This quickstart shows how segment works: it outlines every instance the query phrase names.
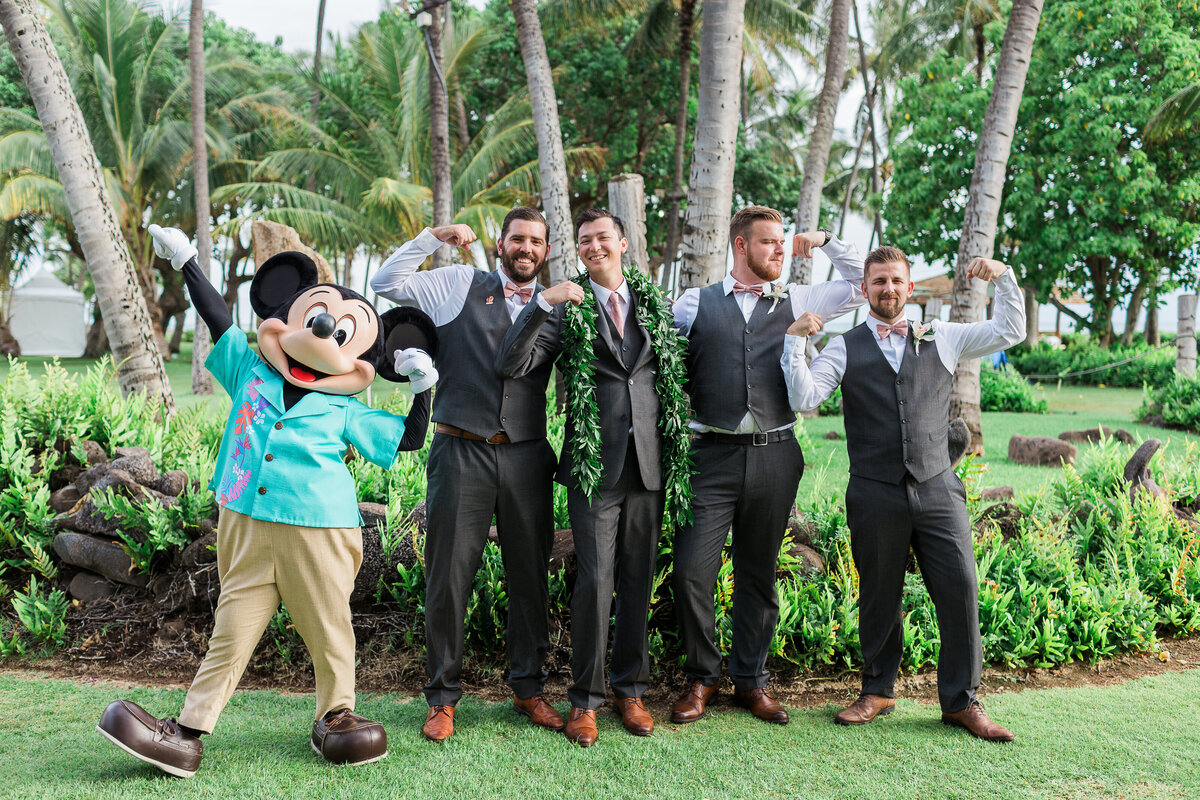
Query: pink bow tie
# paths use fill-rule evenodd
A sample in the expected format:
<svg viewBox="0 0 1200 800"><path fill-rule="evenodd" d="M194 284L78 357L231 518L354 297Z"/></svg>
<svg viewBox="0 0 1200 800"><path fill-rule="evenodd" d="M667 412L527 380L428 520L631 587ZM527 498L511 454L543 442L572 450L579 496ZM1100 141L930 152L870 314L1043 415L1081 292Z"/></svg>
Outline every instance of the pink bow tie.
<svg viewBox="0 0 1200 800"><path fill-rule="evenodd" d="M523 303L528 303L532 296L534 290L533 286L518 287L510 283L506 283L504 287L504 294L506 299L510 298L514 295L519 295Z"/></svg>
<svg viewBox="0 0 1200 800"><path fill-rule="evenodd" d="M743 284L739 282L734 283L733 291L735 294L748 293L761 297L763 293L763 286L760 284L749 286Z"/></svg>
<svg viewBox="0 0 1200 800"><path fill-rule="evenodd" d="M905 338L908 334L908 322L906 320L890 325L877 324L876 329L880 340L884 340L889 335L893 333Z"/></svg>

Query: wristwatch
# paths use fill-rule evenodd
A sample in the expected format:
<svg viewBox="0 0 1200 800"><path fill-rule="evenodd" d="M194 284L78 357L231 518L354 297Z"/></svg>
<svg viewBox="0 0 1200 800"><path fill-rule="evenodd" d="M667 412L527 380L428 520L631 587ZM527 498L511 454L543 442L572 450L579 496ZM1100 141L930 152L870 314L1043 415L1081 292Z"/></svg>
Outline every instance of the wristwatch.
<svg viewBox="0 0 1200 800"><path fill-rule="evenodd" d="M820 246L823 247L829 243L833 236L832 232L828 229L823 229L823 228L818 231L823 233L825 238L824 239Z"/></svg>

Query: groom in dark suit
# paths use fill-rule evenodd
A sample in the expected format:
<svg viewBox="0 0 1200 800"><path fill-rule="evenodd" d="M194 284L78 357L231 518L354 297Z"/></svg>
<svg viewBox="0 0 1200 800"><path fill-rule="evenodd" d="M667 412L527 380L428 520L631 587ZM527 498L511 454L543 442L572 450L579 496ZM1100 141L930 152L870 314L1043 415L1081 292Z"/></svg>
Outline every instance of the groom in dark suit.
<svg viewBox="0 0 1200 800"><path fill-rule="evenodd" d="M543 324L551 317L551 307L564 302L595 303L596 328L591 355L599 415L601 480L590 502L571 472L570 452L578 421L568 416L565 441L556 479L566 486L578 568L572 602L572 666L574 681L568 692L572 707L566 726L567 737L585 747L597 740L595 712L605 701L604 666L613 596L616 592L616 613L610 682L625 729L638 736L652 733L654 721L640 700L649 683L647 618L664 507L664 483L661 463L662 441L658 426L661 405L654 386L658 362L639 307L648 300L635 296L623 275L620 258L627 248L622 221L604 209L588 209L575 220L578 254L588 271L588 288L571 280L546 290L520 315L500 345L497 366L505 377L517 378L557 357L562 347L559 326Z"/></svg>

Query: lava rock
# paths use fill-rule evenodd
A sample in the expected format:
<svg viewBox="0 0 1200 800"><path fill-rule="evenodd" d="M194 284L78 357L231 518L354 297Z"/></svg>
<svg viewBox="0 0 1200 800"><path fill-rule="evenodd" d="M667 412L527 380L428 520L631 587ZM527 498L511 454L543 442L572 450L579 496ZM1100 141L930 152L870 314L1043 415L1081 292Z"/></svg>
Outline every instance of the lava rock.
<svg viewBox="0 0 1200 800"><path fill-rule="evenodd" d="M82 473L83 468L75 464L65 464L53 472L50 476L49 481L49 485L52 492L57 491L67 486L73 486L78 477Z"/></svg>
<svg viewBox="0 0 1200 800"><path fill-rule="evenodd" d="M1019 536L1019 522L1024 516L1015 504L1007 502L1001 502L989 507L982 512L975 526L977 531L982 531L989 522L994 523L998 528L1004 542Z"/></svg>
<svg viewBox="0 0 1200 800"><path fill-rule="evenodd" d="M177 497L184 491L189 481L188 475L180 470L171 470L155 479L146 485L165 496Z"/></svg>
<svg viewBox="0 0 1200 800"><path fill-rule="evenodd" d="M1014 434L1009 441L1008 458L1015 463L1030 465L1059 467L1066 463L1074 463L1079 449L1074 445L1056 438L1044 437L1026 437Z"/></svg>
<svg viewBox="0 0 1200 800"><path fill-rule="evenodd" d="M1114 438L1126 444L1134 443L1134 437L1124 429L1114 430L1110 427L1103 425L1089 429L1065 431L1059 434L1058 438L1064 441L1075 443L1098 443L1103 438Z"/></svg>
<svg viewBox="0 0 1200 800"><path fill-rule="evenodd" d="M147 586L149 576L133 573L133 564L128 554L114 542L71 531L65 531L56 535L53 546L60 559L70 565L94 572L112 581L140 587Z"/></svg>
<svg viewBox="0 0 1200 800"><path fill-rule="evenodd" d="M825 562L821 555L808 545L793 543L789 551L791 556L801 561L800 572L804 574L824 574L826 570Z"/></svg>
<svg viewBox="0 0 1200 800"><path fill-rule="evenodd" d="M828 440L840 440L844 437L836 431L831 430L825 433L823 437Z"/></svg>
<svg viewBox="0 0 1200 800"><path fill-rule="evenodd" d="M117 457L111 463L113 469L119 469L129 473L139 484L150 485L158 476L155 466L148 450L140 447L121 447L114 450Z"/></svg>
<svg viewBox="0 0 1200 800"><path fill-rule="evenodd" d="M71 597L85 604L108 599L117 592L117 587L114 583L99 575L88 571L81 571L74 576L68 585L68 592Z"/></svg>
<svg viewBox="0 0 1200 800"><path fill-rule="evenodd" d="M51 507L60 514L64 514L71 511L81 498L80 494L74 484L70 484L59 489L53 492L49 502Z"/></svg>
<svg viewBox="0 0 1200 800"><path fill-rule="evenodd" d="M1002 486L998 487L993 487L982 490L980 497L982 501L995 501L1013 499L1015 495L1014 489L1010 486Z"/></svg>
<svg viewBox="0 0 1200 800"><path fill-rule="evenodd" d="M189 569L216 562L217 558L216 550L212 549L216 545L217 535L215 531L207 534L195 540L184 549L180 558L180 563L182 567Z"/></svg>

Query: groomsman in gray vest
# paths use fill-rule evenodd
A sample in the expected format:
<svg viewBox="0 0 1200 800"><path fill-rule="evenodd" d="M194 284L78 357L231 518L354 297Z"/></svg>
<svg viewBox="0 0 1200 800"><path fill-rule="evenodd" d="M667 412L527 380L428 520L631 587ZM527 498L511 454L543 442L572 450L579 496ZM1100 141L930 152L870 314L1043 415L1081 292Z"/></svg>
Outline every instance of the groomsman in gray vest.
<svg viewBox="0 0 1200 800"><path fill-rule="evenodd" d="M502 379L493 366L500 343L520 312L542 288L535 280L548 255L548 225L538 210L518 206L505 217L498 245L502 268L491 273L460 265L418 272L421 262L445 242L464 248L477 238L467 225L453 225L425 231L390 255L370 284L379 295L426 312L438 327L438 379L432 416L437 428L427 464L426 605L427 701L430 707L422 733L433 742L452 736L455 705L462 694L460 679L466 608L493 516L496 520L508 588L508 652L515 709L540 726L561 731L564 721L543 697L544 662L548 647L548 558L553 535L552 488L555 454L546 439L545 402L551 368L548 363L517 379Z"/></svg>
<svg viewBox="0 0 1200 800"><path fill-rule="evenodd" d="M809 314L789 328L783 364L789 376L794 408L815 408L841 385L850 472L845 501L854 562L860 577L860 637L864 663L861 693L857 701L834 717L838 724L861 726L894 708L894 684L903 654L902 598L907 554L911 546L936 609L941 643L938 666L938 687L943 721L989 741L1012 741L1014 734L988 719L976 698L981 673L982 653L977 607L978 585L964 486L950 465L947 439L950 387L959 358L976 358L1011 346L1025 339L1024 299L1011 270L998 261L976 257L968 267L970 277L995 283L994 318L980 323L909 323L905 317L905 305L913 290L906 255L895 247L881 247L866 256L863 288L872 311L864 323L829 343L808 368L803 337L821 327L821 320Z"/></svg>
<svg viewBox="0 0 1200 800"><path fill-rule="evenodd" d="M733 584L732 639L728 670L735 689L734 700L764 721L785 725L789 714L765 690L770 676L764 665L778 619L775 567L805 462L793 432L796 417L780 363L786 330L798 316L810 311L832 319L862 304L862 261L856 250L825 231L797 234L792 251L807 256L818 246L828 255L843 279L812 286L775 283L782 271L785 240L781 214L772 209L753 205L738 212L729 224L734 266L723 282L685 292L674 305L675 324L689 342L689 392L693 406L694 523L677 532L674 548L674 598L690 684L672 707L672 722L685 723L700 719L717 693L722 658L715 640L714 591L727 534L732 527Z"/></svg>
<svg viewBox="0 0 1200 800"><path fill-rule="evenodd" d="M600 427L602 476L596 496L589 502L570 473L574 426L569 418L556 480L566 485L578 570L572 597L572 686L567 690L572 708L564 730L569 739L586 748L597 739L596 711L606 700L604 667L614 593L616 604L610 682L625 729L636 735L650 735L655 723L640 699L649 685L648 616L659 536L664 516L664 487L661 463L662 443L658 425L660 402L654 385L658 362L639 310L644 298L635 297L622 273L621 257L628 247L621 220L602 208L582 211L575 221L578 256L589 272L590 292L571 280L546 290L521 314L501 344L498 369L512 379L552 362L560 353L559 328L549 324L552 304L595 302L597 331L591 352Z"/></svg>

